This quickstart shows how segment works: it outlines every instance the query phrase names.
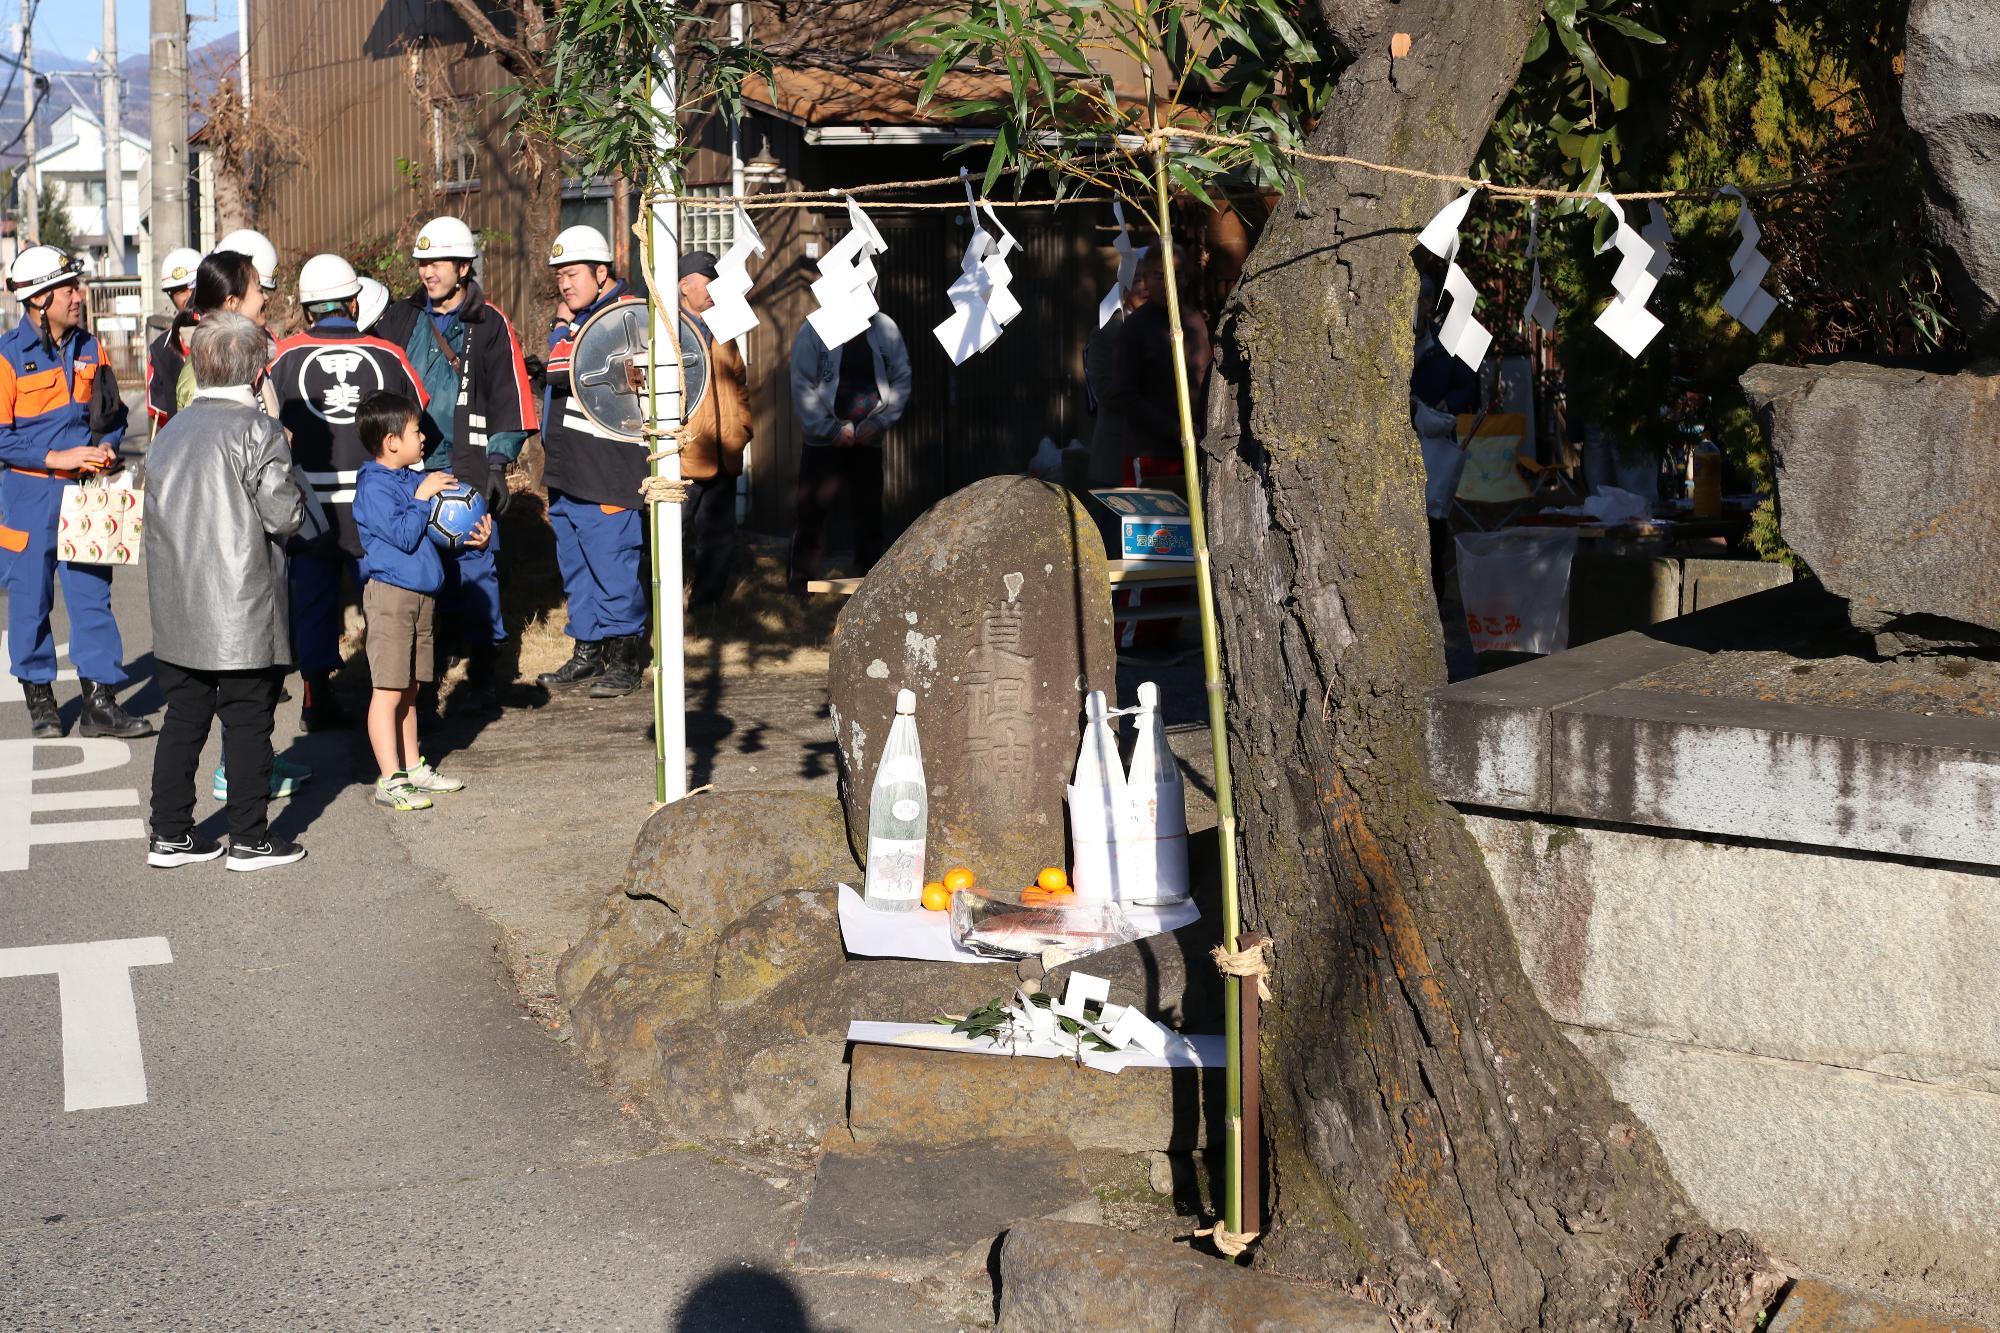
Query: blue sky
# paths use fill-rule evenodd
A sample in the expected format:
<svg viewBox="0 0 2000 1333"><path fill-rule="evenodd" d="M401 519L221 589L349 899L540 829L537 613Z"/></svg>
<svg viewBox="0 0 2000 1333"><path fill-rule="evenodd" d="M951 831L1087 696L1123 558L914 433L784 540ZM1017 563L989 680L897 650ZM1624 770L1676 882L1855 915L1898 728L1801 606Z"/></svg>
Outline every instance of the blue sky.
<svg viewBox="0 0 2000 1333"><path fill-rule="evenodd" d="M92 51L102 45L102 0L41 0L33 30L38 64L83 65ZM189 0L192 45L199 46L236 29L235 0ZM148 0L117 0L120 62L149 51L150 11ZM19 23L19 0L0 0L0 24L10 28Z"/></svg>

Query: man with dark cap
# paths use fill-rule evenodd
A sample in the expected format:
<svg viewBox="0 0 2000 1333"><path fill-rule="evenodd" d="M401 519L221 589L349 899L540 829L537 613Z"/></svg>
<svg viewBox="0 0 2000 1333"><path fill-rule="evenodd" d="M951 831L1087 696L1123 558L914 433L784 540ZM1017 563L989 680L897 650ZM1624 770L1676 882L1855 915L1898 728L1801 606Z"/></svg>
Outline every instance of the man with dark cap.
<svg viewBox="0 0 2000 1333"><path fill-rule="evenodd" d="M683 507L683 546L689 586L689 611L699 612L716 607L727 590L735 540L736 479L742 472L745 448L754 430L744 360L732 342L719 342L710 335L704 316L714 303L707 285L718 276L714 254L697 250L682 256L679 268L680 301L706 351L710 377L706 394L690 413L680 460L682 476L690 485Z"/></svg>

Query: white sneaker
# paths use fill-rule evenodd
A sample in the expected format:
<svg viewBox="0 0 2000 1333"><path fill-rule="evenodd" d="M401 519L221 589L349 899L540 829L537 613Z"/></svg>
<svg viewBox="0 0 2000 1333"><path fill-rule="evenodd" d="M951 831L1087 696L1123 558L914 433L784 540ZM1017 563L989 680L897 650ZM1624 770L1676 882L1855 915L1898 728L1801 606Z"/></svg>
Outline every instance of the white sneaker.
<svg viewBox="0 0 2000 1333"><path fill-rule="evenodd" d="M464 790L466 784L461 780L442 775L420 755L418 764L408 770L407 777L409 785L421 791L432 794L453 793Z"/></svg>

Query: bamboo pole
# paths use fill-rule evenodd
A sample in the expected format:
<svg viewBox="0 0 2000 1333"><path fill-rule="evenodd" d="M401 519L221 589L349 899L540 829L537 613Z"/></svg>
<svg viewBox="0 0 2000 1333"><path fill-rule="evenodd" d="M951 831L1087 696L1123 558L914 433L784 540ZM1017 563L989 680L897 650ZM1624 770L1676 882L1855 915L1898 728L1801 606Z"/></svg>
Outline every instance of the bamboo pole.
<svg viewBox="0 0 2000 1333"><path fill-rule="evenodd" d="M656 802L664 804L682 799L687 793L685 730L685 658L681 596L682 512L678 503L646 503L650 544L654 673L653 694ZM680 479L680 458L669 446L684 414L683 360L680 354L678 265L680 232L671 165L660 167L648 191L645 240L651 322L648 359L649 447L663 454L652 465L653 476ZM671 47L663 64L670 73L664 84L654 83L651 102L662 114L661 159L668 162L675 145L676 92ZM670 355L673 372L671 387L663 393L662 372Z"/></svg>
<svg viewBox="0 0 2000 1333"><path fill-rule="evenodd" d="M1146 63L1144 77L1151 136L1157 231L1162 256L1192 542L1195 550L1197 603L1202 642L1205 686L1212 746L1222 886L1224 947L1237 952L1241 924L1237 881L1236 834L1226 723L1225 686L1220 659L1211 561L1203 509L1200 470L1172 234L1167 162L1151 62ZM1225 1082L1225 1182L1223 1223L1230 1232L1243 1233L1244 1130L1243 1125L1243 1056L1241 1038L1241 989L1245 978L1231 976L1224 979L1226 1061ZM1141 0L1133 0L1156 48L1157 40Z"/></svg>

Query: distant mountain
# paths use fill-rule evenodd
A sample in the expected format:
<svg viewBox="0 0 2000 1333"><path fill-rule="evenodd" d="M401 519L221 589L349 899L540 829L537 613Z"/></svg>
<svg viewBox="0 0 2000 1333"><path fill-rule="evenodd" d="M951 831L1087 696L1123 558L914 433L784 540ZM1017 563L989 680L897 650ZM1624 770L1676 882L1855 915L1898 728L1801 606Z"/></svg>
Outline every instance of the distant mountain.
<svg viewBox="0 0 2000 1333"><path fill-rule="evenodd" d="M94 115L101 109L95 71L88 67L54 64L41 67L50 75L50 90L37 115L37 141L46 148L51 125L65 110L79 102ZM219 79L233 75L237 52L234 32L190 50L191 129L200 125L199 106L212 91ZM150 126L150 50L121 58L122 92L121 119L128 132L148 137ZM22 93L18 79L0 107L0 145L10 144L21 130ZM0 167L17 166L22 158L19 144L0 156ZM0 66L0 89L5 89L10 71Z"/></svg>

